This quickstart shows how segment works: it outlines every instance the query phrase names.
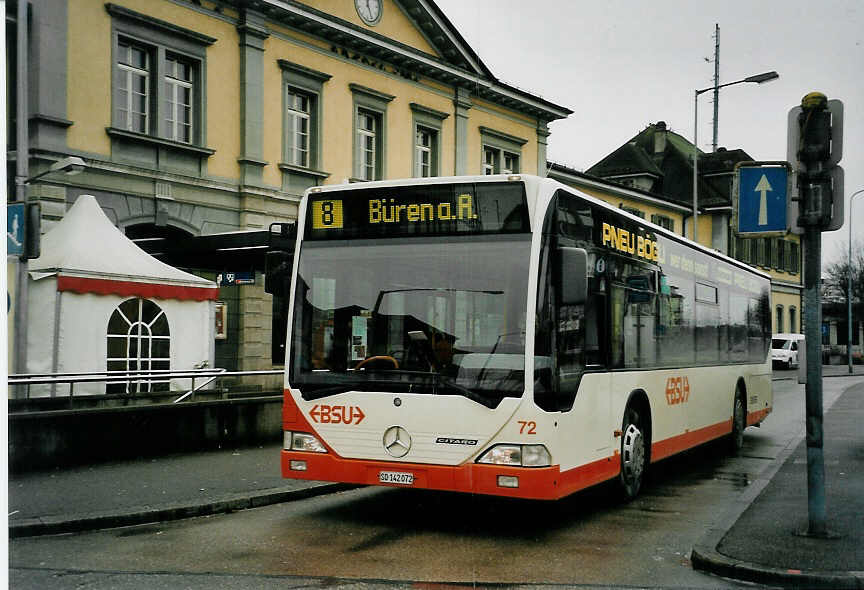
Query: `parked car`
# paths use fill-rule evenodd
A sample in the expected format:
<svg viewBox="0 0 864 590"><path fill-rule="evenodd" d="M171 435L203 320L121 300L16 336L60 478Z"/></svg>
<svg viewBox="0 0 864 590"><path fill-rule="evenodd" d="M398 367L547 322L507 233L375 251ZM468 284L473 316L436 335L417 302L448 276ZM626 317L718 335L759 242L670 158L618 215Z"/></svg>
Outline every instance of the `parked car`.
<svg viewBox="0 0 864 590"><path fill-rule="evenodd" d="M799 363L799 350L805 346L805 338L803 334L783 333L781 334L776 334L772 336L772 364L775 368L779 367L787 369L798 367Z"/></svg>

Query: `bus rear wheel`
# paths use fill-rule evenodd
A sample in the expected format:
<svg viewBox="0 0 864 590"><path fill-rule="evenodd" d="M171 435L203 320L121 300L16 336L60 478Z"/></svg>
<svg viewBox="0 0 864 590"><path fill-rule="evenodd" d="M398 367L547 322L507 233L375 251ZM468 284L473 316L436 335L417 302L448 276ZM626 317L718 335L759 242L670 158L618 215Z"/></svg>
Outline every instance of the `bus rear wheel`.
<svg viewBox="0 0 864 590"><path fill-rule="evenodd" d="M740 389L736 388L735 399L733 406L732 423L732 429L729 438L729 450L733 455L737 455L743 447L744 441L744 430L746 426L746 412L744 398L743 394Z"/></svg>
<svg viewBox="0 0 864 590"><path fill-rule="evenodd" d="M647 464L647 440L644 427L636 409L630 406L625 412L623 421L621 451L621 468L618 481L620 490L624 500L629 501L638 495L643 481Z"/></svg>

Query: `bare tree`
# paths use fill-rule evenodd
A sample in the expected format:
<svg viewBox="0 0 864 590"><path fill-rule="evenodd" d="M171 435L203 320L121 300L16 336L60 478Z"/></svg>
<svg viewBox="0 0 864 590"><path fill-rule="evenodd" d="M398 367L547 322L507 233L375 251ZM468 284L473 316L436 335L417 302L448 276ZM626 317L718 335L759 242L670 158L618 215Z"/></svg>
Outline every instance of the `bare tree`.
<svg viewBox="0 0 864 590"><path fill-rule="evenodd" d="M850 261L848 257L848 243L843 243L842 248L842 254L824 268L822 273L823 279L822 297L825 301L847 302L849 295L849 275ZM856 309L864 300L864 243L856 240L853 244L851 262L852 278L852 303Z"/></svg>

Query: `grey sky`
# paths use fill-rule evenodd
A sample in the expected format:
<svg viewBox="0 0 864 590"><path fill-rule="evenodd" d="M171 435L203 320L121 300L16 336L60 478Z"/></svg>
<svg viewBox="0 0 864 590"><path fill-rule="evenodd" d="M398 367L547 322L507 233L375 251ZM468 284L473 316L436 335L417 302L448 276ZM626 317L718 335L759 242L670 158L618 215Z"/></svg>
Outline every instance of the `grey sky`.
<svg viewBox="0 0 864 590"><path fill-rule="evenodd" d="M864 5L861 0L810 2L797 0L708 3L679 0L590 2L581 0L435 0L439 6L498 79L575 110L567 120L552 123L548 159L584 171L649 124L661 120L692 142L693 138L693 90L713 86L714 23L720 26L720 83L725 83L775 69L781 79L763 85L743 84L720 90L718 145L744 149L756 160L786 160L787 114L808 92L818 91L844 102L845 122L843 167L845 171L846 225L840 231L823 234L823 260L830 261L845 255L849 226L848 196L864 186ZM713 105L710 91L699 97L699 147L711 150ZM864 241L864 195L856 198L853 241Z"/></svg>

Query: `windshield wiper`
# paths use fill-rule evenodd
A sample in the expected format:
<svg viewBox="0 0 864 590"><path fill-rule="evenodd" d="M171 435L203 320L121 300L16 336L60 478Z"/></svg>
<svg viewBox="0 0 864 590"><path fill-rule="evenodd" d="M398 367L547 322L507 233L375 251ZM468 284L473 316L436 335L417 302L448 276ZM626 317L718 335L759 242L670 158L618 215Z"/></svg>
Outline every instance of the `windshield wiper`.
<svg viewBox="0 0 864 590"><path fill-rule="evenodd" d="M492 399L484 396L449 379L439 373L433 373L435 376L438 384L451 388L471 400L491 409L497 407L498 403Z"/></svg>
<svg viewBox="0 0 864 590"><path fill-rule="evenodd" d="M368 390L371 385L384 390L384 391L407 388L409 393L416 387L418 393L424 388L430 387L430 384L419 381L406 381L378 379L374 380L359 380L310 390L301 385L303 400L312 401L345 392ZM434 380L431 385L433 393L446 395L451 392L443 392L439 389L442 386L473 401L491 409L496 408L500 400L486 397L453 381L447 377L439 373L412 371L386 371L421 377L430 377Z"/></svg>
<svg viewBox="0 0 864 590"><path fill-rule="evenodd" d="M307 401L311 401L334 395L351 391L361 391L366 389L372 385L386 388L395 384L403 385L403 382L398 381L380 380L364 380L360 381L356 381L310 390L301 385L303 399Z"/></svg>

